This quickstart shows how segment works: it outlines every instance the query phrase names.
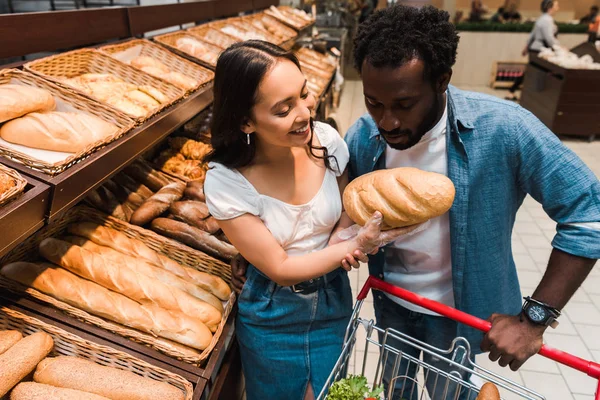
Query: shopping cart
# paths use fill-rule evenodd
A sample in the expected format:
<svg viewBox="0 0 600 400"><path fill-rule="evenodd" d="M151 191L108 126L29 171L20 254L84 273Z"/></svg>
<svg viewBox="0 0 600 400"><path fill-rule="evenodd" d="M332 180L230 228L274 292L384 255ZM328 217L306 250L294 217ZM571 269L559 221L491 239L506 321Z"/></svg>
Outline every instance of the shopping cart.
<svg viewBox="0 0 600 400"><path fill-rule="evenodd" d="M356 369L364 376L368 357L376 357L377 362L374 375L371 381L374 386L380 386L385 375L389 382L385 399L395 399L429 399L424 383L431 392L435 394L432 400L455 399L462 398L473 399L478 395L480 385L484 382L491 382L497 386L503 397L536 400L545 398L541 395L474 363L471 356L471 350L467 340L459 337L454 340L449 349L438 349L395 330L378 328L372 320L367 320L359 317L361 307L370 289L380 290L459 322L484 332L491 330L491 323L385 282L372 276L370 276L359 294L347 329L342 352L317 400L324 400L334 382L345 377L355 343L363 328L366 338L364 357L356 362L362 361L362 370ZM595 399L600 400L600 365L543 345L539 354L584 373L599 380ZM437 367L402 351L390 343L399 344L420 350L430 360L437 360ZM421 379L414 379L408 371L420 370ZM375 345L378 350L375 354L368 352L370 345ZM394 392L394 388L399 381L401 389ZM440 370L439 362L449 366Z"/></svg>

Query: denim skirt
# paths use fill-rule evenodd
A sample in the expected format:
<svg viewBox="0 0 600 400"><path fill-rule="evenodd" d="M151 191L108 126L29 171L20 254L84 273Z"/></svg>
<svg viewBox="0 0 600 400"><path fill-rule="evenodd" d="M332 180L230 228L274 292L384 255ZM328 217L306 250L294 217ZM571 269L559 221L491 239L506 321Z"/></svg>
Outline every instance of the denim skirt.
<svg viewBox="0 0 600 400"><path fill-rule="evenodd" d="M336 277L312 293L294 293L290 287L283 287L270 280L254 267L249 265L246 276L246 281L238 301L238 315L236 321L236 333L240 348L242 366L244 373L247 400L281 399L294 400L303 400L309 381L316 397L323 387L341 352L346 328L351 315L353 301L348 276L345 270L340 270Z"/></svg>

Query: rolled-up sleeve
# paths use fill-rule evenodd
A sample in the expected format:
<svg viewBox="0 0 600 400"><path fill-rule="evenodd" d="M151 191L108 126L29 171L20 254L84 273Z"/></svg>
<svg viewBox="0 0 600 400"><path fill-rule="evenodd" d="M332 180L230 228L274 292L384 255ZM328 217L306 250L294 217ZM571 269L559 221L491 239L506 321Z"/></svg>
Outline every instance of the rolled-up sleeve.
<svg viewBox="0 0 600 400"><path fill-rule="evenodd" d="M520 110L516 127L513 133L513 146L519 184L522 189L540 203L546 212L557 224L557 232L552 242L553 247L571 254L592 259L600 259L600 182L594 174L573 151L569 149L540 121L526 110Z"/></svg>

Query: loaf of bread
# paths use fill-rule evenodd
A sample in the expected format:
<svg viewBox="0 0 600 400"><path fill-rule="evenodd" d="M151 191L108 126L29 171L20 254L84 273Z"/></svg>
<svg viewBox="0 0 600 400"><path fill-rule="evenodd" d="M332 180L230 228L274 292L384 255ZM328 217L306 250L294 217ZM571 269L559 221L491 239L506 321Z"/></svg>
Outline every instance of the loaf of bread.
<svg viewBox="0 0 600 400"><path fill-rule="evenodd" d="M184 222L187 224L197 228L212 235L216 234L220 229L217 220L212 217L210 217L203 219L196 219L192 217L194 213L190 207L183 208L177 203L187 203L185 202L177 202L172 205L171 210L169 217L176 220Z"/></svg>
<svg viewBox="0 0 600 400"><path fill-rule="evenodd" d="M169 72L169 68L167 68L164 64L157 60L153 58L148 56L143 56L141 55L136 57L130 61L130 65L134 66L136 68L141 69L145 67L151 67L161 71L161 73L165 74Z"/></svg>
<svg viewBox="0 0 600 400"><path fill-rule="evenodd" d="M148 223L169 209L172 203L180 199L183 195L186 185L182 182L173 182L163 187L156 193L147 199L133 214L130 221L132 224L142 226Z"/></svg>
<svg viewBox="0 0 600 400"><path fill-rule="evenodd" d="M109 189L103 185L94 190L90 191L86 197L86 200L96 208L116 218L127 222L132 215L127 216L126 211L123 206Z"/></svg>
<svg viewBox="0 0 600 400"><path fill-rule="evenodd" d="M169 211L175 216L181 218L181 220L189 224L193 225L193 221L199 220L203 220L209 217L210 215L207 205L203 202L196 201L190 200L185 201L177 201L170 205Z"/></svg>
<svg viewBox="0 0 600 400"><path fill-rule="evenodd" d="M124 187L132 192L136 193L144 200L153 195L153 192L147 187L141 183L137 182L127 174L122 171L113 178L116 183Z"/></svg>
<svg viewBox="0 0 600 400"><path fill-rule="evenodd" d="M144 185L154 192L159 191L163 187L169 184L171 182L161 173L153 169L143 162L138 160L129 165L129 166L124 169L127 174L138 182Z"/></svg>
<svg viewBox="0 0 600 400"><path fill-rule="evenodd" d="M151 304L140 304L118 293L109 290L93 282L81 278L63 269L47 263L15 262L4 266L0 271L3 276L44 293L68 304L92 314L147 333L174 341L196 349L203 350L211 344L212 334L205 324L198 319L176 312L166 310Z"/></svg>
<svg viewBox="0 0 600 400"><path fill-rule="evenodd" d="M42 360L49 354L53 347L53 340L51 336L44 332L37 332L20 340L0 356L0 398L7 393L25 377L34 370L38 363Z"/></svg>
<svg viewBox="0 0 600 400"><path fill-rule="evenodd" d="M40 113L34 112L5 123L0 129L0 137L8 142L29 147L47 150L72 153L76 153L95 143L104 140L117 132L117 127L99 118L89 114L68 112L52 112Z"/></svg>
<svg viewBox="0 0 600 400"><path fill-rule="evenodd" d="M184 291L197 298L215 307L219 312L223 313L223 306L220 300L216 296L192 283L187 281L164 269L157 267L142 259L128 256L108 247L99 245L91 241L81 237L75 236L69 236L64 238L65 241L69 242L89 251L99 254L105 258L118 264L122 264L139 272L147 276L158 280L165 284Z"/></svg>
<svg viewBox="0 0 600 400"><path fill-rule="evenodd" d="M124 254L145 259L152 264L171 272L184 279L193 282L198 286L212 293L222 300L227 300L231 294L231 290L225 281L220 278L207 273L183 266L176 262L158 253L151 249L142 242L138 240L129 238L121 232L92 223L85 222L70 225L68 228L69 233L86 238L97 244L110 247Z"/></svg>
<svg viewBox="0 0 600 400"><path fill-rule="evenodd" d="M19 331L13 330L7 330L5 331L0 331L0 354L2 354L15 344L22 339L22 335Z"/></svg>
<svg viewBox="0 0 600 400"><path fill-rule="evenodd" d="M10 400L110 400L109 398L78 390L62 388L40 383L32 382L22 382L15 387L11 393Z"/></svg>
<svg viewBox="0 0 600 400"><path fill-rule="evenodd" d="M343 195L343 203L348 216L357 224L364 225L375 211L380 211L383 216L383 229L388 229L418 224L443 214L449 210L452 205L455 194L455 189L452 181L442 174L424 171L414 168L397 168L377 171L359 177L348 184Z"/></svg>
<svg viewBox="0 0 600 400"><path fill-rule="evenodd" d="M191 247L204 252L212 256L229 262L238 252L232 245L222 242L208 233L200 229L193 227L182 222L166 218L158 218L152 221L151 228L159 234L175 239Z"/></svg>
<svg viewBox="0 0 600 400"><path fill-rule="evenodd" d="M190 200L205 202L206 200L203 187L205 183L198 181L189 181L184 192L184 197Z"/></svg>
<svg viewBox="0 0 600 400"><path fill-rule="evenodd" d="M113 400L184 400L184 394L181 390L164 382L157 381L139 376L132 372L109 367L102 366L91 361L80 358L65 356L60 356L53 358L46 358L38 366L34 375L34 380L39 383L91 393L109 398Z"/></svg>
<svg viewBox="0 0 600 400"><path fill-rule="evenodd" d="M38 112L51 111L55 109L56 105L55 101L51 93L42 89L30 86L11 84L2 84L0 87L0 123L34 112Z"/></svg>
<svg viewBox="0 0 600 400"><path fill-rule="evenodd" d="M165 309L193 316L204 322L212 332L216 331L223 315L215 307L177 288L165 284L159 280L144 274L122 262L115 262L101 255L64 241L52 238L47 238L40 243L39 248L40 254L49 261L54 263L77 275L143 304L154 304Z"/></svg>
<svg viewBox="0 0 600 400"><path fill-rule="evenodd" d="M499 400L501 399L499 391L497 387L493 383L487 382L481 387L481 388L477 397L476 400Z"/></svg>

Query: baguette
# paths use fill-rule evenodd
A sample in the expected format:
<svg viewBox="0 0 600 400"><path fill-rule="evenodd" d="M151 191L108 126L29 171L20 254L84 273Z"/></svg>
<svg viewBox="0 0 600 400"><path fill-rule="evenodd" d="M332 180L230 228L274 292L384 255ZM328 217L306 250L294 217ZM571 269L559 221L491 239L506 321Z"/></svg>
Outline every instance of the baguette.
<svg viewBox="0 0 600 400"><path fill-rule="evenodd" d="M452 181L442 174L423 171L416 168L406 167L376 171L362 176L352 181L345 189L343 195L343 202L345 210L350 218L359 225L364 225L376 210L383 214L382 230L418 224L443 214L449 210L452 205L455 194L455 189Z"/></svg>
<svg viewBox="0 0 600 400"><path fill-rule="evenodd" d="M222 242L213 236L197 228L193 227L181 222L165 218L158 218L152 221L151 228L155 231L163 235L177 240L193 248L200 250L220 259L230 261L234 256L238 254L237 250L231 245Z"/></svg>
<svg viewBox="0 0 600 400"><path fill-rule="evenodd" d="M133 214L130 221L132 224L141 226L146 224L163 213L168 210L172 203L178 200L183 196L183 192L186 186L183 182L174 182L165 186L152 196L147 199Z"/></svg>
<svg viewBox="0 0 600 400"><path fill-rule="evenodd" d="M147 187L154 192L159 191L162 187L167 185L171 182L160 172L155 170L147 165L143 162L138 160L124 169L126 173L137 181L143 184Z"/></svg>
<svg viewBox="0 0 600 400"><path fill-rule="evenodd" d="M98 245L91 241L81 237L75 236L64 237L65 241L74 244L92 252L99 254L107 259L117 263L122 263L131 268L145 275L159 280L165 284L182 290L199 299L215 307L219 312L223 313L223 306L220 300L216 296L192 283L187 281L168 271L153 265L142 259L128 256L108 247Z"/></svg>
<svg viewBox="0 0 600 400"><path fill-rule="evenodd" d="M109 398L78 390L62 388L40 383L32 382L22 382L15 387L11 393L10 400L111 400Z"/></svg>
<svg viewBox="0 0 600 400"><path fill-rule="evenodd" d="M113 178L115 182L124 187L130 191L136 193L144 200L153 195L153 192L149 188L142 184L136 181L124 172L121 172Z"/></svg>
<svg viewBox="0 0 600 400"><path fill-rule="evenodd" d="M179 218L184 222L193 225L195 221L203 220L210 216L210 214L207 206L205 203L191 200L186 201L176 201L170 206L169 211L175 216Z"/></svg>
<svg viewBox="0 0 600 400"><path fill-rule="evenodd" d="M46 358L38 366L34 375L34 380L39 383L49 384L54 386L87 392L106 397L112 400L184 400L183 392L170 384L142 377L132 372L110 367L102 366L91 361L80 358L67 356L59 356L54 358Z"/></svg>
<svg viewBox="0 0 600 400"><path fill-rule="evenodd" d="M214 306L202 301L179 289L165 284L157 279L145 275L122 262L115 262L101 255L58 239L49 238L42 241L39 246L40 253L43 257L73 273L123 295L142 304L154 304L167 310L178 312L196 317L206 324L212 332L216 331L223 315Z"/></svg>
<svg viewBox="0 0 600 400"><path fill-rule="evenodd" d="M2 84L0 87L0 123L34 112L38 112L51 111L55 109L56 105L55 101L52 95L49 91L31 86L12 84Z"/></svg>
<svg viewBox="0 0 600 400"><path fill-rule="evenodd" d="M184 191L184 195L187 199L192 200L198 201L205 202L206 200L203 187L205 183L198 181L189 181Z"/></svg>
<svg viewBox="0 0 600 400"><path fill-rule="evenodd" d="M0 331L0 354L2 354L24 337L22 335L19 331L13 330L8 330L6 331Z"/></svg>
<svg viewBox="0 0 600 400"><path fill-rule="evenodd" d="M192 220L181 215L177 213L172 213L168 215L168 218L183 222L191 226L193 226L216 237L216 235L220 230L217 220L211 216L203 220ZM225 242L229 243L228 241Z"/></svg>
<svg viewBox="0 0 600 400"><path fill-rule="evenodd" d="M53 340L51 336L44 332L37 332L20 340L0 356L0 398L7 393L24 378L35 369L38 363L42 360L49 354L53 347Z"/></svg>
<svg viewBox="0 0 600 400"><path fill-rule="evenodd" d="M109 189L104 186L100 186L95 190L89 192L86 198L94 207L118 219L125 221L127 220L126 212L113 193Z"/></svg>
<svg viewBox="0 0 600 400"><path fill-rule="evenodd" d="M97 284L81 278L63 269L47 263L15 262L4 266L0 271L2 275L23 285L31 287L81 310L117 323L197 349L203 350L209 346L212 340L212 334L205 324L199 320L177 312L168 311L151 304L140 304L118 293L113 292Z"/></svg>
<svg viewBox="0 0 600 400"><path fill-rule="evenodd" d="M231 290L225 281L220 278L207 273L183 266L167 257L159 254L138 240L129 238L122 233L118 231L98 225L94 223L85 222L83 223L73 224L68 227L68 232L72 234L92 240L94 243L112 248L124 254L145 259L152 264L167 270L184 279L189 280L205 290L209 291L222 300L227 300L231 294Z"/></svg>

